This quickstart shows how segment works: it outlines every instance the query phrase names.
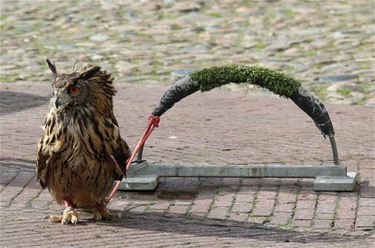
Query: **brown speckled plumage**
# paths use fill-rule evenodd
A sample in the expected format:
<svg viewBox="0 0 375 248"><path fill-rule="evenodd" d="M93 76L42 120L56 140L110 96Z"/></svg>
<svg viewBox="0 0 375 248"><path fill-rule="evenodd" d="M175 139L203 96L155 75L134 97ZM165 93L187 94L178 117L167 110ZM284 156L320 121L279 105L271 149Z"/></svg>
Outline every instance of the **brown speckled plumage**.
<svg viewBox="0 0 375 248"><path fill-rule="evenodd" d="M126 142L121 138L117 121L113 112L113 97L116 92L112 84L113 78L99 67L90 67L67 74L57 74L55 67L48 61L54 76L53 86L54 94L51 100L51 106L44 125L44 133L38 146L36 170L38 181L42 187L47 188L55 200L61 205L68 198L75 206L87 208L96 206L103 203L111 190L115 180L121 180L123 175L125 162L130 156L130 151ZM73 86L80 89L78 94L71 94L75 89L69 89Z"/></svg>

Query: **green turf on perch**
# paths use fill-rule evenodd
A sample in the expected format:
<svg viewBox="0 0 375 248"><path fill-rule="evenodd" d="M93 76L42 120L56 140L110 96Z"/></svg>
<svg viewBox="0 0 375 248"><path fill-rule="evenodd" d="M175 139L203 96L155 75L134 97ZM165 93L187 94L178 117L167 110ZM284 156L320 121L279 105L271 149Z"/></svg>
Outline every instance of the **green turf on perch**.
<svg viewBox="0 0 375 248"><path fill-rule="evenodd" d="M217 66L196 71L190 74L190 78L194 81L198 82L200 90L203 92L230 83L234 83L238 84L243 83L250 83L267 89L280 96L290 97L301 85L298 81L281 72L277 72L273 70L264 67L258 66L230 65L226 65L224 66Z"/></svg>

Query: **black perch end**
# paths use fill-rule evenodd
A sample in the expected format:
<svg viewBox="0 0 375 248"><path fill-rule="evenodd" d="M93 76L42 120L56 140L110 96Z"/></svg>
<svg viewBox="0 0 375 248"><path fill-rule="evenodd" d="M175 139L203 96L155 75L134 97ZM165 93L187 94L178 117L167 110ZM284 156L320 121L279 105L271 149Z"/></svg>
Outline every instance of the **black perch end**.
<svg viewBox="0 0 375 248"><path fill-rule="evenodd" d="M335 132L330 118L328 112L325 107L317 98L307 91L301 86L289 97L293 102L311 118L312 118L318 128L321 132L324 137L328 136L330 141L333 154L333 160L335 165L339 165L339 162L337 148L335 138L334 139Z"/></svg>
<svg viewBox="0 0 375 248"><path fill-rule="evenodd" d="M301 86L290 96L291 100L302 110L309 116L313 119L316 125L321 132L323 136L327 135L330 136L334 136L335 132L331 121L328 113L324 105L315 97Z"/></svg>
<svg viewBox="0 0 375 248"><path fill-rule="evenodd" d="M158 105L154 109L151 115L156 116L160 116L169 109L173 107L175 103L192 94L199 90L199 84L195 81L194 81L188 76L185 77L181 79L171 86L169 88L163 95Z"/></svg>
<svg viewBox="0 0 375 248"><path fill-rule="evenodd" d="M334 137L335 134L333 126L325 106L315 97L303 88L298 81L280 72L276 72L267 68L256 66L229 65L220 67L212 67L196 71L178 81L167 90L162 97L158 105L153 109L152 116L160 116L182 99L199 90L203 92L230 83L248 83L257 85L261 87L266 88L276 94L289 98L312 119L321 132L324 137L328 135L332 147L334 164L339 165L336 143Z"/></svg>

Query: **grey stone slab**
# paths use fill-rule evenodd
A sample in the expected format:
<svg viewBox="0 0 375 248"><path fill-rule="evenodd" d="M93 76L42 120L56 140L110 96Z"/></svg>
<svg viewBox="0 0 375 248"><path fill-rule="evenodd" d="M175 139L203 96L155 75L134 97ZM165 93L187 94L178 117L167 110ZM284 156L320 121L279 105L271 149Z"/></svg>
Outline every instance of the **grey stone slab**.
<svg viewBox="0 0 375 248"><path fill-rule="evenodd" d="M156 164L148 164L145 162L141 164L132 166L128 175L156 175L164 177L271 177L294 178L313 178L317 176L346 176L346 167L342 166L330 165L315 166L311 165L293 165L275 164L253 165L229 165L225 166L203 165L178 165Z"/></svg>
<svg viewBox="0 0 375 248"><path fill-rule="evenodd" d="M158 184L158 177L155 175L145 175L147 176L142 176L128 177L125 179L123 179L120 185L119 190L123 190L132 191L132 190L137 191L144 191L155 190Z"/></svg>
<svg viewBox="0 0 375 248"><path fill-rule="evenodd" d="M316 191L353 191L357 183L358 173L354 172L349 172L348 171L347 176L319 176L315 178L313 189Z"/></svg>
<svg viewBox="0 0 375 248"><path fill-rule="evenodd" d="M315 166L311 165L283 165L279 164L257 165L230 165L226 166L200 165L174 165L148 164L146 161L142 163L132 165L128 171L128 177L121 184L120 189L125 190L153 190L157 187L158 181L158 177L240 177L245 178L260 177L283 178L315 178L314 187L314 191L353 191L357 181L357 173L353 172L347 172L346 166L328 165Z"/></svg>

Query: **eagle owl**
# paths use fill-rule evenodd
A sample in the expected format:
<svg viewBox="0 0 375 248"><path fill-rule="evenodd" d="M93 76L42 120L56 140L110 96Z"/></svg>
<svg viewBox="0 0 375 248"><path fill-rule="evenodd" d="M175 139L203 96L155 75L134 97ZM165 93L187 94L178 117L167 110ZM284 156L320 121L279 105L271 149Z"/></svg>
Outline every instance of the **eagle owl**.
<svg viewBox="0 0 375 248"><path fill-rule="evenodd" d="M48 189L55 201L59 204L65 204L65 209L62 215L52 215L48 218L53 222L59 222L76 224L78 220L78 213L76 208L92 209L95 220L107 219L114 220L117 216L106 209L105 200L112 188L115 180L121 180L125 172L124 165L131 155L130 150L126 142L121 138L118 124L113 112L113 97L116 92L112 84L113 78L98 66L86 67L68 74L58 73L55 66L47 58L47 63L53 74L53 95L51 99L50 108L44 124L44 133L38 146L36 167L37 179L41 186Z"/></svg>

